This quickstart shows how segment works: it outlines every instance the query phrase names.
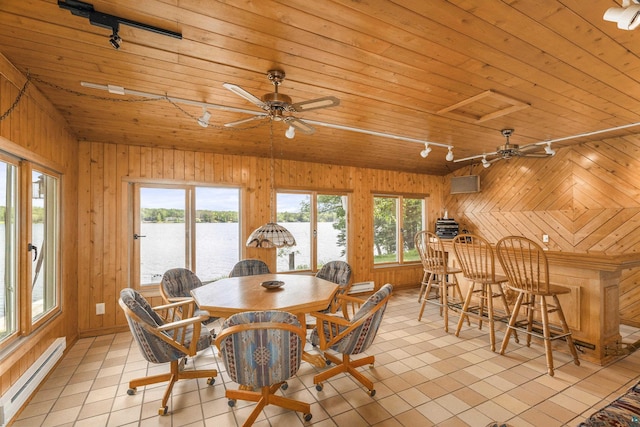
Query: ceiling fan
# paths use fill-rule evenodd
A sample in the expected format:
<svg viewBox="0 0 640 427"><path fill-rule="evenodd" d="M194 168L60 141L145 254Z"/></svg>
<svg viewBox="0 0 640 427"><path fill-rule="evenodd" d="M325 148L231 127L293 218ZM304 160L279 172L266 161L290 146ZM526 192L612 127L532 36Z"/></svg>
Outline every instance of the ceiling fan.
<svg viewBox="0 0 640 427"><path fill-rule="evenodd" d="M509 139L514 133L514 129L503 129L499 132L504 136L506 140L504 144L497 147L495 152L478 155L462 159L457 159L456 162L476 159L481 157L483 166L487 168L493 163L499 160L508 160L514 157L541 158L546 158L555 155L555 151L551 147L551 141L540 143L534 143L521 146L511 143ZM544 152L540 152L541 146L544 146ZM492 159L487 159L488 156L494 156Z"/></svg>
<svg viewBox="0 0 640 427"><path fill-rule="evenodd" d="M544 153L537 153L532 151L536 151L541 147L537 144L529 144L521 147L516 144L511 144L509 140L514 131L513 129L502 129L501 133L506 139L505 145L498 146L495 153L490 153L498 156L498 158L493 160L505 159L509 159L513 157L527 157L542 158L549 157L555 154L555 152L551 153L546 150Z"/></svg>
<svg viewBox="0 0 640 427"><path fill-rule="evenodd" d="M267 74L268 78L274 86L274 92L264 94L260 99L237 85L230 83L224 83L223 86L234 93L244 98L264 110L266 113L257 115L247 118L225 124L226 127L232 127L255 120L267 118L273 121L282 121L291 127L306 134L314 134L315 128L309 124L291 114L291 113L304 112L312 110L336 106L340 103L339 99L333 96L329 96L293 103L289 96L278 92L279 86L285 78L285 72L281 70L270 70Z"/></svg>

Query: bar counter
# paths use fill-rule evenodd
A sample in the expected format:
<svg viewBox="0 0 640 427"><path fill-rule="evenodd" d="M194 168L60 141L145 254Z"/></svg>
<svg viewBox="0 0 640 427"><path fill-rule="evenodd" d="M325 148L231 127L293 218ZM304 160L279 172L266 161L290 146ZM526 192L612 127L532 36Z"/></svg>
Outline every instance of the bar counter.
<svg viewBox="0 0 640 427"><path fill-rule="evenodd" d="M545 251L549 262L550 282L568 287L572 293L559 296L569 326L578 347L580 359L603 365L611 361L624 352L619 329L620 324L619 301L619 286L622 270L640 267L640 254L612 255L588 253L574 253ZM457 265L451 242L443 239L443 244L453 265ZM460 273L458 278L464 294L468 285ZM563 345L555 345L553 351L566 351ZM501 272L501 267L496 257L496 271Z"/></svg>

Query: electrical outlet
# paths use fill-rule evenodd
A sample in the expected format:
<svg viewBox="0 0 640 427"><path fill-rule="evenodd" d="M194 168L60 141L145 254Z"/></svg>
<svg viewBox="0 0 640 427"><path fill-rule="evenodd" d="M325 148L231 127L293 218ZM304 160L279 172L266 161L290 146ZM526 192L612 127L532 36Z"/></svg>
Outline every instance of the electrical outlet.
<svg viewBox="0 0 640 427"><path fill-rule="evenodd" d="M97 303L96 306L96 315L104 315L105 313L105 303Z"/></svg>
<svg viewBox="0 0 640 427"><path fill-rule="evenodd" d="M549 243L549 235L545 234L543 234L542 237L542 242L545 243Z"/></svg>

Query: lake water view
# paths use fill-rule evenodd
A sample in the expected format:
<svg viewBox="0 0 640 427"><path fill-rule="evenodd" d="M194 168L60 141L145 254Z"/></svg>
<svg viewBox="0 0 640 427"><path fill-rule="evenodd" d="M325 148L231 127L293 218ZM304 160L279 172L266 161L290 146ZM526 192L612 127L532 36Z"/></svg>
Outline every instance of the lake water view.
<svg viewBox="0 0 640 427"><path fill-rule="evenodd" d="M142 223L140 234L147 237L141 238L141 284L159 283L162 276L167 269L185 266L185 225L181 223ZM238 223L197 223L196 228L196 273L203 282L226 277L240 257L240 248L245 242L239 242ZM297 245L278 252L284 254L278 258L278 271L289 271L289 252L294 252L296 266L302 265L308 267L310 263L310 223L283 223L289 229L296 239ZM336 245L338 233L333 227L333 223L318 223L318 247L319 261L323 263L333 260L347 260L340 253L345 249Z"/></svg>

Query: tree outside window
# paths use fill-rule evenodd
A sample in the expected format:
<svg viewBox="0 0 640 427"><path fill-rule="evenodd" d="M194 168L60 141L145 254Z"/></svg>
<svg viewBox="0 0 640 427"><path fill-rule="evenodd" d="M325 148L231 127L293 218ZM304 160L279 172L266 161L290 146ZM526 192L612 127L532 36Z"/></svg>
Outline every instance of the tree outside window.
<svg viewBox="0 0 640 427"><path fill-rule="evenodd" d="M419 261L419 257L415 248L414 241L415 234L424 228L425 220L425 199L421 198L389 195L374 196L373 204L374 264L400 263L415 262Z"/></svg>

